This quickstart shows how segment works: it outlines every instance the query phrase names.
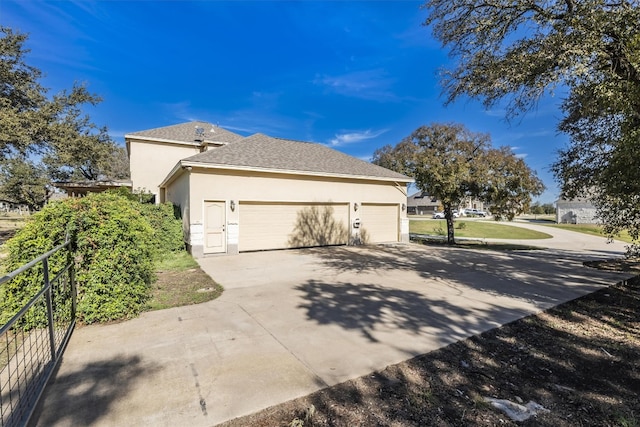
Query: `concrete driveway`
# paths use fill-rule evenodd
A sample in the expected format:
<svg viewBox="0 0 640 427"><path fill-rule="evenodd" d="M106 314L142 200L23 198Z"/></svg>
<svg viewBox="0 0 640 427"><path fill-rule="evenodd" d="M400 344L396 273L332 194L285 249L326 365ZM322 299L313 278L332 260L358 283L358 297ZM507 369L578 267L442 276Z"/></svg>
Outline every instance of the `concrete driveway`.
<svg viewBox="0 0 640 427"><path fill-rule="evenodd" d="M410 244L366 247L341 247L252 253L202 259L201 267L226 288L221 298L204 304L143 314L140 318L113 325L83 327L74 333L54 382L48 387L37 425L161 425L209 426L354 378L560 303L622 280L626 275L599 272L581 266L586 253L558 248L545 251L504 252L428 247ZM611 248L603 245L601 256L611 256Z"/></svg>

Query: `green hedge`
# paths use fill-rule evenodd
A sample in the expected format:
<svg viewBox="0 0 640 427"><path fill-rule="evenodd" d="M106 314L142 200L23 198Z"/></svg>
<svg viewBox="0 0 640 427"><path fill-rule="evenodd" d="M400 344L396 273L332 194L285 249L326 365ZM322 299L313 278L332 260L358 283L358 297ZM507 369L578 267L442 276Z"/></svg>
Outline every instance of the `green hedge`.
<svg viewBox="0 0 640 427"><path fill-rule="evenodd" d="M144 205L121 194L108 192L89 196L79 199L68 199L46 205L43 210L35 214L22 230L6 243L8 254L5 264L7 272L15 269L56 246L64 241L66 233L70 235L76 267L76 281L78 289L77 315L79 320L88 323L100 322L133 317L139 314L149 296L150 285L154 277L154 262L168 251L178 251L184 247L181 221L175 217L172 205ZM38 291L42 284L42 272L34 269L6 284L1 291L0 320L4 323ZM54 274L64 263L63 254L51 262Z"/></svg>

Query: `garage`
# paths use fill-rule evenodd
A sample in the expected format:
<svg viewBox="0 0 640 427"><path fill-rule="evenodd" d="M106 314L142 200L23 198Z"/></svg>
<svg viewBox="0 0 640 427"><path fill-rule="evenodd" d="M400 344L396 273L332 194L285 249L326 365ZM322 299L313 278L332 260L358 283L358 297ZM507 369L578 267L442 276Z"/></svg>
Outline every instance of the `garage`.
<svg viewBox="0 0 640 427"><path fill-rule="evenodd" d="M289 203L241 201L239 205L239 251L248 251L307 247L348 244L349 240L349 203Z"/></svg>
<svg viewBox="0 0 640 427"><path fill-rule="evenodd" d="M205 122L192 122L128 134L125 138L132 160L133 189L143 185L158 193L159 202L172 202L181 219L186 246L195 257L253 251L368 243L405 242L410 240L406 208L408 183L413 182L411 178L335 150L325 145L257 134L244 137ZM164 163L163 172L144 159L156 156L161 152Z"/></svg>
<svg viewBox="0 0 640 427"><path fill-rule="evenodd" d="M361 209L360 216L361 228L364 240L368 243L397 242L399 234L398 228L399 224L399 207L395 204L387 204L363 203Z"/></svg>

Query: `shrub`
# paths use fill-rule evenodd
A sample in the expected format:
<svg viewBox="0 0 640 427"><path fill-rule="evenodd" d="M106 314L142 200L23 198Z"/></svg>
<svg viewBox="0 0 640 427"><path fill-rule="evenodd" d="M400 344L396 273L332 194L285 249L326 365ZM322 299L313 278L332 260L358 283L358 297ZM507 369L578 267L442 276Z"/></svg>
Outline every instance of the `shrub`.
<svg viewBox="0 0 640 427"><path fill-rule="evenodd" d="M113 194L103 193L80 199L76 220L77 230L75 237L76 246L78 297L78 318L88 323L132 317L138 315L148 297L150 284L153 278L153 264L156 253L153 240L154 232L149 222L141 213L139 204Z"/></svg>
<svg viewBox="0 0 640 427"><path fill-rule="evenodd" d="M8 255L3 261L3 268L6 272L10 272L30 261L49 251L65 241L66 232L72 233L73 218L73 209L70 203L52 203L41 211L36 213L29 218L23 228L17 232L15 236L4 244ZM42 263L27 272L19 275L0 287L0 324L5 324L42 288L43 282ZM68 260L69 251L59 251L49 259L49 268L54 274L62 269ZM26 321L26 328L44 324L47 314L42 310L30 310L29 317Z"/></svg>
<svg viewBox="0 0 640 427"><path fill-rule="evenodd" d="M171 252L177 252L185 249L183 234L182 222L177 216L173 204L168 203L158 205L150 204L142 204L141 207L143 214L148 220L154 232L154 244L159 256L162 257L164 253Z"/></svg>
<svg viewBox="0 0 640 427"><path fill-rule="evenodd" d="M185 249L184 243L182 223L179 211L172 203L166 203L157 205L153 203L154 195L140 190L133 192L126 188L121 187L108 192L118 195L135 203L149 221L154 232L154 244L160 256L167 252L177 252Z"/></svg>
<svg viewBox="0 0 640 427"><path fill-rule="evenodd" d="M22 230L6 243L8 254L6 264L8 272L15 269L63 242L67 232L70 236L76 265L76 282L78 290L77 316L79 320L89 323L133 317L139 313L149 295L149 287L153 277L153 263L159 252L158 246L154 241L155 232L149 221L142 213L141 204L116 194L102 193L90 195L81 199L70 199L46 205L43 210L33 216ZM40 268L31 270L5 285L0 305L2 320L6 321L42 287L42 272ZM64 261L61 254L59 259L51 260L51 268L54 274Z"/></svg>

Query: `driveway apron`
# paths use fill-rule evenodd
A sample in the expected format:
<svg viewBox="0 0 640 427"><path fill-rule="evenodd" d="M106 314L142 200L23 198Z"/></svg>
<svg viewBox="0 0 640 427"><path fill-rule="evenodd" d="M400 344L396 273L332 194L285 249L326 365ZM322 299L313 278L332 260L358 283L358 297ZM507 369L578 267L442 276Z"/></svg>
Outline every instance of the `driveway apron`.
<svg viewBox="0 0 640 427"><path fill-rule="evenodd" d="M625 279L628 275L601 272L581 266L585 258L619 256L619 248L607 247L603 239L597 239L575 251L560 244L550 250L501 252L441 247L427 247L413 244L363 247L338 247L250 253L199 259L202 268L226 289L219 299L203 304L147 313L136 319L116 324L77 328L73 335L60 367L45 393L45 398L34 424L45 426L185 425L210 426L354 378L561 303Z"/></svg>

